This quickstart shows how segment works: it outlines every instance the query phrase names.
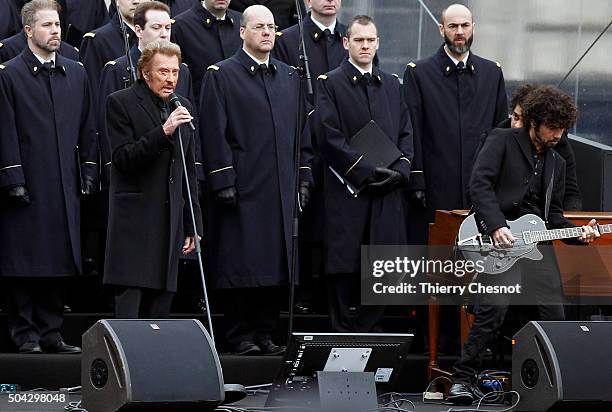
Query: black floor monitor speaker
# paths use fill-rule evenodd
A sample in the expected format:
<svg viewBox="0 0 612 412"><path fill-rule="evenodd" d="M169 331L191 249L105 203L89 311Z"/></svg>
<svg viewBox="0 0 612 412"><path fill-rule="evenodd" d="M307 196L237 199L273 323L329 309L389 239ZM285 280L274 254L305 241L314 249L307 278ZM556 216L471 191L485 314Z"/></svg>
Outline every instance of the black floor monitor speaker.
<svg viewBox="0 0 612 412"><path fill-rule="evenodd" d="M610 344L612 340L612 322L567 322L530 322L513 337L512 366L512 388L520 394L520 401L516 411L612 411L612 356L610 356Z"/></svg>
<svg viewBox="0 0 612 412"><path fill-rule="evenodd" d="M118 320L100 320L85 333L82 338L83 350L81 373L83 407L90 412L131 411L135 410L158 411L213 410L224 401L223 377L218 355L207 332L198 320Z"/></svg>

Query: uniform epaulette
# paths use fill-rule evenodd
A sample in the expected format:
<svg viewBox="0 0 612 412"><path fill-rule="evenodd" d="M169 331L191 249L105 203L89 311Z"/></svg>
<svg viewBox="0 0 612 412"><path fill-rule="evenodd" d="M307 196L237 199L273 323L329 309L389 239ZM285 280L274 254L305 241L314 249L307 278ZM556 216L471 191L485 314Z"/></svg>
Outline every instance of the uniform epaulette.
<svg viewBox="0 0 612 412"><path fill-rule="evenodd" d="M398 74L394 73L392 73L392 77L393 76L399 79L399 78Z"/></svg>
<svg viewBox="0 0 612 412"><path fill-rule="evenodd" d="M416 64L413 62L411 62L407 64L407 67L414 68L416 67Z"/></svg>
<svg viewBox="0 0 612 412"><path fill-rule="evenodd" d="M4 44L0 42L0 47L1 49L4 45Z"/></svg>
<svg viewBox="0 0 612 412"><path fill-rule="evenodd" d="M495 62L497 67L500 68L501 68L501 64L499 62Z"/></svg>
<svg viewBox="0 0 612 412"><path fill-rule="evenodd" d="M89 38L87 37L93 38L97 35L96 34L92 32L89 32L85 34L84 33L83 38Z"/></svg>
<svg viewBox="0 0 612 412"><path fill-rule="evenodd" d="M171 24L173 24L177 21L174 19L172 19L170 20Z"/></svg>
<svg viewBox="0 0 612 412"><path fill-rule="evenodd" d="M186 63L182 62L181 64L185 66L185 67L189 67Z"/></svg>
<svg viewBox="0 0 612 412"><path fill-rule="evenodd" d="M84 66L82 62L78 61L77 64L78 64L83 67L84 67Z"/></svg>
<svg viewBox="0 0 612 412"><path fill-rule="evenodd" d="M117 63L116 62L115 60L110 60L112 61L108 61L105 65L105 66L109 65L113 66Z"/></svg>
<svg viewBox="0 0 612 412"><path fill-rule="evenodd" d="M277 37L281 37L283 34L283 32L279 31L277 31L276 34Z"/></svg>
<svg viewBox="0 0 612 412"><path fill-rule="evenodd" d="M73 49L78 53L81 51L76 47L73 46Z"/></svg>
<svg viewBox="0 0 612 412"><path fill-rule="evenodd" d="M3 70L7 67L1 64L0 65L0 70Z"/></svg>
<svg viewBox="0 0 612 412"><path fill-rule="evenodd" d="M207 70L211 70L218 71L220 70L220 67L216 65L212 65L208 66Z"/></svg>
<svg viewBox="0 0 612 412"><path fill-rule="evenodd" d="M328 76L323 74L321 75L319 75L317 79L320 80L327 80Z"/></svg>

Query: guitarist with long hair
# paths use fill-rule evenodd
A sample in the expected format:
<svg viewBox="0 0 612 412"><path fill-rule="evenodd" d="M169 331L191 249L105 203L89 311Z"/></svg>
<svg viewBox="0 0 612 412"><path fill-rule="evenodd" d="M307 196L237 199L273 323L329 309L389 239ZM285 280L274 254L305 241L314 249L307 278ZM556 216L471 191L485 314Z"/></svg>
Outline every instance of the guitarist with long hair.
<svg viewBox="0 0 612 412"><path fill-rule="evenodd" d="M487 137L476 159L469 185L469 192L480 232L490 236L493 247L500 250L512 248L517 240L508 227L507 220L513 220L530 213L541 217L550 229L573 227L572 223L563 216L563 204L565 173L565 161L553 148L559 141L563 133L576 122L577 110L570 97L557 89L549 86L540 86L530 93L522 103L524 127L519 129L494 129ZM477 372L481 364L481 357L493 336L503 323L511 298L509 294L479 295L474 323L462 349L461 357L454 367L453 384L448 394L448 401L459 404L471 404L475 398L473 389ZM523 294L527 293L537 307L540 320L564 320L564 312L561 302L562 290L554 254L549 247L541 247L544 257L542 261L521 260L500 276L501 281L522 281ZM583 234L576 239L582 243L589 243L599 237L594 219L582 228Z"/></svg>

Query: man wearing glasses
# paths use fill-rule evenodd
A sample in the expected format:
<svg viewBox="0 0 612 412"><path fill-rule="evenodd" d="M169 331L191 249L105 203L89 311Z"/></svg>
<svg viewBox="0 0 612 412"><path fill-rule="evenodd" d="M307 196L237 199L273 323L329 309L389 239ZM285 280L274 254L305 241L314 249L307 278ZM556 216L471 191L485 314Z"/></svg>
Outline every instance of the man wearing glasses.
<svg viewBox="0 0 612 412"><path fill-rule="evenodd" d="M203 80L200 107L200 133L206 177L212 200L208 215L208 259L213 286L224 291L226 337L234 353L242 355L253 354L279 355L286 349L271 341L279 315L282 287L288 284L291 260L292 215L298 191L293 180L295 168L293 158L294 146L301 143L300 172L300 207L305 207L308 187L312 182L310 164L312 156L309 136L306 132L301 142L296 141L296 120L304 121L305 114L298 112L299 78L289 66L269 56L274 45L276 28L272 13L264 6L256 5L246 9L241 19L239 32L244 45L234 56L208 68Z"/></svg>

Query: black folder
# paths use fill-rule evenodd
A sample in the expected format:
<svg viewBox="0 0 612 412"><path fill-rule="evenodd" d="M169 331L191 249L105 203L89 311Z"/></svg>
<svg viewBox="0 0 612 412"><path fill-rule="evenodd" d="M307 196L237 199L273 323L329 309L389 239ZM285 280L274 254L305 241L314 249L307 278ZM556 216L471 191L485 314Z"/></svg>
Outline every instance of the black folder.
<svg viewBox="0 0 612 412"><path fill-rule="evenodd" d="M403 154L376 123L374 120L370 120L366 125L352 136L349 140L349 146L356 151L364 155L362 160L366 160L375 167L383 167L387 168L400 158ZM350 194L356 197L367 185L356 188L334 170L330 167L331 170L346 187Z"/></svg>
<svg viewBox="0 0 612 412"><path fill-rule="evenodd" d="M350 147L364 156L362 160L365 160L376 167L383 167L387 168L400 158L403 154L393 142L389 138L382 129L378 126L374 120L370 120L367 124L354 135L349 141Z"/></svg>

